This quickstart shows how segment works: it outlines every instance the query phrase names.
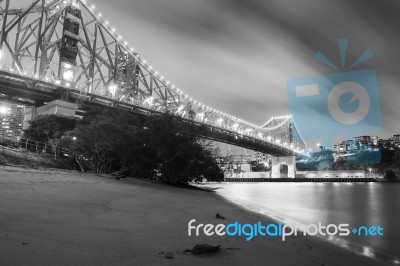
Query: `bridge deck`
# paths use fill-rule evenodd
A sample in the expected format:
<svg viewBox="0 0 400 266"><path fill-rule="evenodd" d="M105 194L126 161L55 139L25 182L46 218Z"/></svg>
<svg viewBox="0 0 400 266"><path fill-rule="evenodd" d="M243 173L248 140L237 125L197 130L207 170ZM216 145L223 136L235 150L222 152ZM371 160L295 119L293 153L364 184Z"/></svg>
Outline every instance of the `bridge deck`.
<svg viewBox="0 0 400 266"><path fill-rule="evenodd" d="M79 91L74 89L69 89L59 85L42 81L28 76L22 76L4 71L0 71L0 93L3 99L14 101L29 105L41 105L47 102L58 99L68 101L79 102L80 108L99 109L109 108L126 110L142 116L155 115L162 115L162 112L154 110L141 106L119 101L98 95L87 93L83 94ZM196 127L199 137L242 147L256 151L270 154L274 156L285 156L296 155L295 151L285 147L266 141L242 134L223 128L176 116L181 122L190 124Z"/></svg>

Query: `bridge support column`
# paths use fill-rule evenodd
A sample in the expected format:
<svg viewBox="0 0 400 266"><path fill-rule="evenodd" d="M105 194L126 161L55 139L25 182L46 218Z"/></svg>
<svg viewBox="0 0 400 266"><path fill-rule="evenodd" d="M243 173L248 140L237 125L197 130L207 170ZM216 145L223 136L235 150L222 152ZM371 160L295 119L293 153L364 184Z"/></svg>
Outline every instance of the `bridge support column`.
<svg viewBox="0 0 400 266"><path fill-rule="evenodd" d="M281 178L286 177L291 178L295 178L296 170L296 157L294 156L276 157L272 156L272 162L271 177L274 178ZM287 174L285 173L281 173L281 165L287 165Z"/></svg>
<svg viewBox="0 0 400 266"><path fill-rule="evenodd" d="M35 107L27 108L25 111L24 115L25 115L23 124L23 128L24 130L28 128L29 128L29 121L30 121L36 118L36 116L40 115L53 114L74 117L75 115L75 111L78 110L78 104L63 101L57 100L50 102L43 106L39 107Z"/></svg>

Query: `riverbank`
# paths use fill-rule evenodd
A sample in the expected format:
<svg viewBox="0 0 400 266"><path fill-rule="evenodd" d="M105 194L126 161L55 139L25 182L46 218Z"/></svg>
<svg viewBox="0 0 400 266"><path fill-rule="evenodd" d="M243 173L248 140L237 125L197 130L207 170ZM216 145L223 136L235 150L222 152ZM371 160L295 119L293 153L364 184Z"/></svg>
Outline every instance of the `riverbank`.
<svg viewBox="0 0 400 266"><path fill-rule="evenodd" d="M26 149L18 147L9 147L2 145L0 148L0 165L14 166L18 166L32 168L36 169L39 168L49 168L68 169L72 169L67 159L58 157L56 159L53 154L49 154L44 152L32 152Z"/></svg>
<svg viewBox="0 0 400 266"><path fill-rule="evenodd" d="M241 265L379 265L377 261L355 254L324 241L308 237L290 238L284 242L277 238L266 238L258 237L247 243L244 238L192 236L187 236L187 224L192 219L196 219L198 223L226 224L236 221L243 223L274 222L223 200L213 192L198 190L177 188L144 180L129 179L120 181L106 177L68 171L43 169L35 170L24 168L0 166L0 265ZM192 255L182 251L201 243L221 245L221 252L202 255ZM216 219L216 213L223 215L226 220Z"/></svg>

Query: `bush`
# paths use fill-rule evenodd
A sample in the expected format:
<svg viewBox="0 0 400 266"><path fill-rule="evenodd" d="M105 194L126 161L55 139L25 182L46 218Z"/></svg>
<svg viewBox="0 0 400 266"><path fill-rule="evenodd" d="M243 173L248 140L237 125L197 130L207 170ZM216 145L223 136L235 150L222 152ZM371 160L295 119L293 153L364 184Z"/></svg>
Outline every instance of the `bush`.
<svg viewBox="0 0 400 266"><path fill-rule="evenodd" d="M396 174L393 170L389 170L385 172L384 178L385 180L392 181L397 179L397 175Z"/></svg>
<svg viewBox="0 0 400 266"><path fill-rule="evenodd" d="M190 182L200 182L204 179L211 181L221 181L224 175L213 156L214 149L209 144L195 137L195 129L183 123L177 118L168 114L160 116L150 116L144 121L131 113L112 110L107 110L100 114L94 114L87 117L72 131L68 132L62 139L62 144L65 148L70 149L77 162L82 170L89 170L104 174L110 174L119 178L128 176L161 180L166 183L177 185L186 185Z"/></svg>

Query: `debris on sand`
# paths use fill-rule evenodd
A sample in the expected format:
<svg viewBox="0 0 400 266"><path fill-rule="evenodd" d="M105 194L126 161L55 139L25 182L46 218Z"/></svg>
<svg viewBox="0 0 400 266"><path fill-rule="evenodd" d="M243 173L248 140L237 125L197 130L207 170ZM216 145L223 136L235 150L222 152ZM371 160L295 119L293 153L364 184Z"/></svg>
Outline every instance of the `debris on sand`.
<svg viewBox="0 0 400 266"><path fill-rule="evenodd" d="M195 245L192 249L187 249L182 252L187 253L189 252L193 254L208 253L212 252L216 252L220 251L221 245L217 245L201 244L197 244L199 245Z"/></svg>
<svg viewBox="0 0 400 266"><path fill-rule="evenodd" d="M168 252L161 251L163 252L159 252L158 255L167 259L174 259L174 255L175 256L174 252L166 251Z"/></svg>
<svg viewBox="0 0 400 266"><path fill-rule="evenodd" d="M170 252L167 252L165 256L166 259L174 259L174 255L175 257L174 253Z"/></svg>
<svg viewBox="0 0 400 266"><path fill-rule="evenodd" d="M218 213L217 212L216 217L217 219L221 219L224 220L225 218L225 217Z"/></svg>

